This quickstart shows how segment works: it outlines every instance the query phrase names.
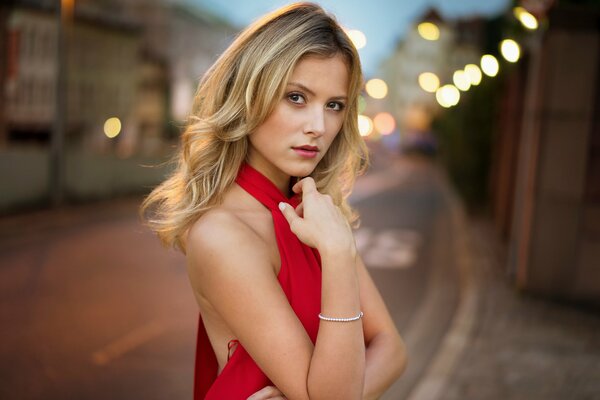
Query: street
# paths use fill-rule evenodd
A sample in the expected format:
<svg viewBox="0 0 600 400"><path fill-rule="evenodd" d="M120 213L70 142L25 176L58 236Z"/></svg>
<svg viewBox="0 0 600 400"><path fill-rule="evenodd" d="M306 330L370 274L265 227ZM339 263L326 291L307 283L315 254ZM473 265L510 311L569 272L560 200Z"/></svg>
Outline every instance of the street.
<svg viewBox="0 0 600 400"><path fill-rule="evenodd" d="M0 345L0 399L166 399L191 399L197 311L187 279L183 255L162 248L153 234L139 223L137 209L140 197L76 206L69 209L49 210L5 217L0 224L0 322L2 326ZM451 221L439 171L427 161L402 159L388 164L359 179L352 200L362 216L362 223L356 234L357 245L398 326L409 347L409 369L384 398L393 399L404 398L422 375L447 330L457 306L459 288Z"/></svg>

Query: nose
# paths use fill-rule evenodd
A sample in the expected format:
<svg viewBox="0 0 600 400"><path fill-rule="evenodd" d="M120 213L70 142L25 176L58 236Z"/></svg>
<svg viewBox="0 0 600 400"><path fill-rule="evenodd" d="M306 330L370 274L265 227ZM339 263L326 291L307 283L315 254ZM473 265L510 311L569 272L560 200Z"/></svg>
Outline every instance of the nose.
<svg viewBox="0 0 600 400"><path fill-rule="evenodd" d="M322 136L325 132L325 110L321 107L312 107L307 116L305 128L305 134L309 134L318 137Z"/></svg>

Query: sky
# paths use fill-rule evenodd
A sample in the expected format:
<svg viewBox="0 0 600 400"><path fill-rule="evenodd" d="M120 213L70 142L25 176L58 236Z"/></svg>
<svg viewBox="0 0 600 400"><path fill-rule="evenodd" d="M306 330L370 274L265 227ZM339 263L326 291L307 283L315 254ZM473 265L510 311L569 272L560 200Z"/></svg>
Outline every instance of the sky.
<svg viewBox="0 0 600 400"><path fill-rule="evenodd" d="M414 20L419 18L431 7L435 7L444 18L453 18L477 15L492 16L503 12L511 4L511 0L374 0L368 1L362 0L312 0L335 15L338 21L347 29L359 29L367 36L367 45L359 51L366 77L372 77L377 73L379 65L394 47L398 40L402 38L404 34ZM280 0L183 0L186 2L207 9L228 20L236 26L242 28L264 14L292 2Z"/></svg>

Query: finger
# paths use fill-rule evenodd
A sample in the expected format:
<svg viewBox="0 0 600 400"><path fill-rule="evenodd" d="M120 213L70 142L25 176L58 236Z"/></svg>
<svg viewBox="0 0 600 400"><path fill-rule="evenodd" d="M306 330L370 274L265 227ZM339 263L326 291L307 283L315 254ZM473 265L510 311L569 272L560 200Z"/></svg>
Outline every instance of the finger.
<svg viewBox="0 0 600 400"><path fill-rule="evenodd" d="M303 218L304 214L304 204L301 202L296 208L295 210L297 215L302 218Z"/></svg>
<svg viewBox="0 0 600 400"><path fill-rule="evenodd" d="M289 204L284 202L280 202L279 207L282 212L282 213L290 225L291 226L296 221L301 218L296 214L296 212L293 207Z"/></svg>
<svg viewBox="0 0 600 400"><path fill-rule="evenodd" d="M261 400L274 399L281 398L280 395L284 395L274 386L267 386L247 398L247 400Z"/></svg>
<svg viewBox="0 0 600 400"><path fill-rule="evenodd" d="M316 190L316 185L314 179L311 177L306 177L297 182L292 188L292 190L296 193L309 193L314 190Z"/></svg>

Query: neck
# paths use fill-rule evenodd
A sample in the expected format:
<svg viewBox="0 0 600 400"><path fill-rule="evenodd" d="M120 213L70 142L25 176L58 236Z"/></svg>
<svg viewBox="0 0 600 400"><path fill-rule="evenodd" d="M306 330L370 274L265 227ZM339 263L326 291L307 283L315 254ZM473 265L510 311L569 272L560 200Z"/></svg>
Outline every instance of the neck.
<svg viewBox="0 0 600 400"><path fill-rule="evenodd" d="M246 161L250 166L259 172L272 182L284 195L288 196L290 189L290 181L291 177L279 170L272 168L250 159Z"/></svg>

